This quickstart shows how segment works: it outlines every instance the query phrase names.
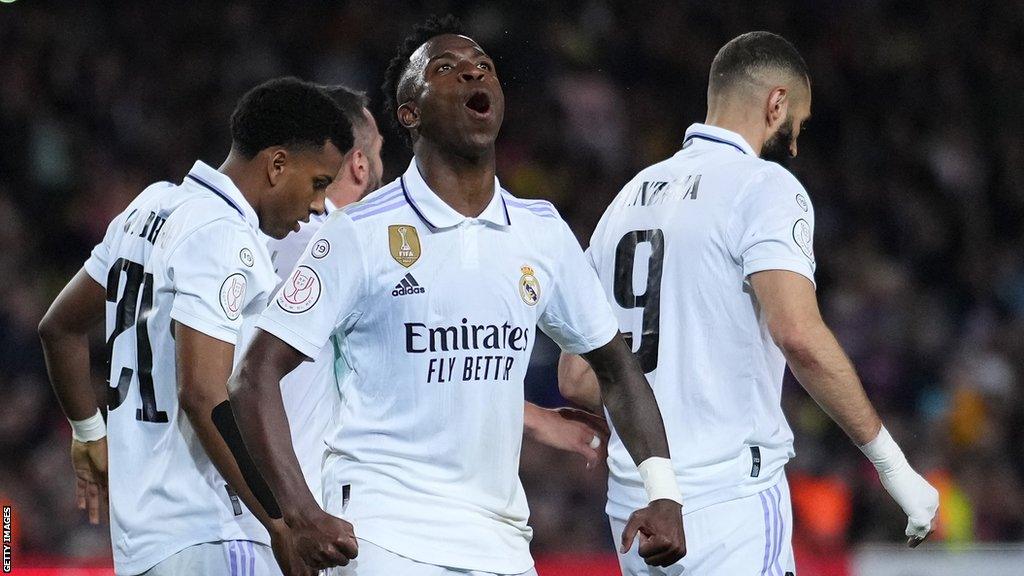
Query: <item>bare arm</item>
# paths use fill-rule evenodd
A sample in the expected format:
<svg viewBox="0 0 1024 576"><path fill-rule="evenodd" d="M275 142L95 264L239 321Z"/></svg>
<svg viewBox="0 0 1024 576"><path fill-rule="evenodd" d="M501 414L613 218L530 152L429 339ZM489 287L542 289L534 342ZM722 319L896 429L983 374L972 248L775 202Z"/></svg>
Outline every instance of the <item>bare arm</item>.
<svg viewBox="0 0 1024 576"><path fill-rule="evenodd" d="M562 352L559 359L558 370L558 384L561 395L565 398L595 413L602 413L601 392L600 387L596 374L588 362L578 355Z"/></svg>
<svg viewBox="0 0 1024 576"><path fill-rule="evenodd" d="M291 441L291 436L280 388L280 379L296 368L305 356L275 336L258 329L229 383L230 401L240 432L257 467L279 503L286 523L296 532L303 558L309 560L313 567L320 568L347 564L349 559L355 557L358 546L350 524L323 511L316 502L304 478Z"/></svg>
<svg viewBox="0 0 1024 576"><path fill-rule="evenodd" d="M213 408L228 399L227 382L231 373L234 350L234 345L207 335L179 322L174 325L175 334L177 378L179 403L188 418L201 444L215 466L230 486L259 520L272 531L278 530L283 526L275 525L242 476L235 458L210 417Z"/></svg>
<svg viewBox="0 0 1024 576"><path fill-rule="evenodd" d="M877 436L882 424L874 408L868 399L852 365L833 335L821 318L813 286L805 277L789 271L769 270L751 275L750 281L773 339L783 352L794 375L813 398L859 447L865 445Z"/></svg>
<svg viewBox="0 0 1024 576"><path fill-rule="evenodd" d="M105 289L88 275L84 269L80 269L55 300L41 321L38 328L50 381L64 413L69 420L78 421L89 419L97 414L98 404L91 382L88 334L102 324L106 300ZM88 511L90 523L98 524L102 515L101 511L106 502L107 472L107 444L105 436L92 441L72 440L71 454L76 480L76 496L78 507Z"/></svg>
<svg viewBox="0 0 1024 576"><path fill-rule="evenodd" d="M66 416L71 420L82 420L94 415L98 408L97 400L90 380L89 333L100 325L104 318L106 296L105 289L88 275L84 269L80 269L57 297L39 324L38 329L52 386Z"/></svg>
<svg viewBox="0 0 1024 576"><path fill-rule="evenodd" d="M886 430L866 395L853 367L833 335L821 319L813 289L809 280L795 273L777 269L751 274L750 281L773 339L783 352L795 376L814 399L847 434L874 464L883 486L908 516L906 532L909 547L915 547L933 531L939 502L938 492L911 467L902 451Z"/></svg>
<svg viewBox="0 0 1024 576"><path fill-rule="evenodd" d="M526 402L524 408L524 435L541 444L558 449L579 454L585 458L588 469L595 467L606 458L609 432L607 423L603 417L581 410L566 407L554 409L548 409Z"/></svg>
<svg viewBox="0 0 1024 576"><path fill-rule="evenodd" d="M601 396L619 435L635 463L639 464L651 457L670 458L663 420L652 390L633 354L620 335L616 335L608 344L583 355L592 368L599 383Z"/></svg>

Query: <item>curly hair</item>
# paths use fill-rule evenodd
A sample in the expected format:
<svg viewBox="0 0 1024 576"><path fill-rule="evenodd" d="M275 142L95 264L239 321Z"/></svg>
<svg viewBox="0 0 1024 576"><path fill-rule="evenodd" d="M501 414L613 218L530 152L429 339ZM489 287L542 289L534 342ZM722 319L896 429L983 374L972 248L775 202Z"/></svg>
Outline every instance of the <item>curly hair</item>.
<svg viewBox="0 0 1024 576"><path fill-rule="evenodd" d="M230 125L232 138L232 147L248 158L252 158L262 150L273 146L320 149L329 139L343 154L353 146L352 125L340 107L323 88L293 77L284 77L265 82L248 91L239 101L231 117Z"/></svg>
<svg viewBox="0 0 1024 576"><path fill-rule="evenodd" d="M385 73L385 79L382 85L384 114L389 118L388 124L394 128L396 132L402 136L408 145L412 144L411 136L407 130L398 122L397 115L398 106L406 99L398 92L403 88L402 79L408 68L410 57L419 47L432 38L446 34L463 34L463 27L461 21L453 15L449 14L442 17L432 15L424 22L414 27L412 33L405 37L398 46L395 54L389 63Z"/></svg>

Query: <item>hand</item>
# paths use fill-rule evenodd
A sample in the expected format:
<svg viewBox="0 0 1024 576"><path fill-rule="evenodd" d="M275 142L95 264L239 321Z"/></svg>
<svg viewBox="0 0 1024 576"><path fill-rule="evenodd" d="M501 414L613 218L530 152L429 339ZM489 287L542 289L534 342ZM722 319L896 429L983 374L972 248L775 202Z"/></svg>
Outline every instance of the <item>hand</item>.
<svg viewBox="0 0 1024 576"><path fill-rule="evenodd" d="M358 545L352 524L340 518L331 515L316 506L316 509L307 511L289 519L288 524L294 549L299 558L312 568L318 570L347 565L351 559L357 558Z"/></svg>
<svg viewBox="0 0 1024 576"><path fill-rule="evenodd" d="M905 533L908 538L907 543L910 548L915 548L935 530L935 521L939 504L939 495L937 490L904 461L903 465L890 470L879 470L879 476L883 486L908 516L908 522Z"/></svg>
<svg viewBox="0 0 1024 576"><path fill-rule="evenodd" d="M283 576L316 576L318 571L305 563L299 555L295 547L295 542L287 525L281 519L273 521L268 528L271 539L271 545L275 559L280 567Z"/></svg>
<svg viewBox="0 0 1024 576"><path fill-rule="evenodd" d="M576 453L585 457L587 469L594 468L607 458L607 446L609 435L609 428L604 418L585 411L571 408L561 408L554 410L539 408L532 408L528 424L533 439L545 445L558 449Z"/></svg>
<svg viewBox="0 0 1024 576"><path fill-rule="evenodd" d="M621 553L625 554L632 546L635 537L640 533L639 553L648 565L666 567L678 562L686 553L685 537L682 520L681 505L669 499L660 499L652 502L646 507L632 513L628 520L622 535Z"/></svg>
<svg viewBox="0 0 1024 576"><path fill-rule="evenodd" d="M107 507L107 441L105 437L98 440L89 442L82 442L72 439L71 453L72 463L76 478L76 489L77 505L80 510L88 510L89 523L94 524L99 524L101 520L101 511Z"/></svg>

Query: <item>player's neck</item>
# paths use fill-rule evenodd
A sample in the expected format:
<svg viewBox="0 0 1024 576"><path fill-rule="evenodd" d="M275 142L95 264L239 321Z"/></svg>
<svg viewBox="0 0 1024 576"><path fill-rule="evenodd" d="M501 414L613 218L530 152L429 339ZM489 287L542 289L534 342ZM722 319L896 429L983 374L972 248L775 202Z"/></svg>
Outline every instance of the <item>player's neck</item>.
<svg viewBox="0 0 1024 576"><path fill-rule="evenodd" d="M259 201L257 190L259 189L258 180L254 176L254 172L249 165L251 161L244 158L232 149L228 156L217 170L228 177L257 214L260 213Z"/></svg>
<svg viewBox="0 0 1024 576"><path fill-rule="evenodd" d="M447 204L462 215L469 217L477 217L484 211L493 197L495 172L494 151L493 146L481 156L468 158L457 154L450 153L433 146L416 146L415 152L417 165L422 176L429 187Z"/></svg>
<svg viewBox="0 0 1024 576"><path fill-rule="evenodd" d="M720 113L709 111L704 123L707 125L725 129L734 132L742 137L759 156L764 143L763 128L745 118L725 113Z"/></svg>

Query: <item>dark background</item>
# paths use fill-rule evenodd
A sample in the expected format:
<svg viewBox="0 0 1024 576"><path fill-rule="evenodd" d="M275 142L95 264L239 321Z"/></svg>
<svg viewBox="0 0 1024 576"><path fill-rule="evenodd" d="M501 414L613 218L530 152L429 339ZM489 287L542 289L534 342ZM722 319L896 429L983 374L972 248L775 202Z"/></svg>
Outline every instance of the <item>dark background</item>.
<svg viewBox="0 0 1024 576"><path fill-rule="evenodd" d="M594 225L612 196L638 170L675 152L689 123L704 120L707 71L717 48L739 33L762 28L787 36L805 56L813 76L813 117L800 140L801 156L790 164L816 203L819 296L825 317L856 364L868 392L913 464L941 489L943 509L937 540L964 542L1022 540L1024 531L1024 410L1020 376L1024 367L1024 3L1011 1L939 2L777 0L760 9L741 2L354 2L0 2L0 500L15 503L23 553L86 558L110 554L106 527L89 527L74 506L73 479L68 460L69 432L48 385L34 327L58 290L74 274L113 217L149 182L180 179L197 158L218 166L230 146L226 120L242 92L271 76L290 75L367 90L380 111L382 73L399 40L428 14L454 12L496 61L509 107L498 146L499 177L518 196L551 199L585 244ZM878 484L872 467L792 381L783 400L796 437L797 458L789 466L797 525L796 543L804 557L831 557L863 542L899 541L906 520ZM581 461L526 444L521 472L531 504L536 553L609 551L613 543L603 515L604 472L585 472ZM558 404L551 346L537 345L528 393L543 404ZM386 179L403 171L411 154L384 119Z"/></svg>

